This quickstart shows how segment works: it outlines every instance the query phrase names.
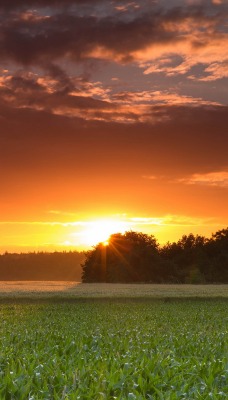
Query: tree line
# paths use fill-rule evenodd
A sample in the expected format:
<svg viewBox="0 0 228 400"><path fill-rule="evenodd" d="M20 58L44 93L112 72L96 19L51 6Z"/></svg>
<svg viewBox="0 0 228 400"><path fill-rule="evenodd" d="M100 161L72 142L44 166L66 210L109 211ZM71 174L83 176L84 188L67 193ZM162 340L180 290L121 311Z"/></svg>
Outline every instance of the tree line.
<svg viewBox="0 0 228 400"><path fill-rule="evenodd" d="M85 253L85 260L82 266L82 282L127 282L174 283L228 283L228 228L218 231L209 238L203 236L190 234L182 236L180 240L176 242L169 242L162 246L158 242L154 236L132 231L125 232L124 234L117 233L110 236L108 246L101 243L97 244L93 249Z"/></svg>
<svg viewBox="0 0 228 400"><path fill-rule="evenodd" d="M20 253L21 254L13 253L5 253L0 256L0 280L50 280L81 281L81 264L85 257L83 252L71 251L69 252L42 252Z"/></svg>

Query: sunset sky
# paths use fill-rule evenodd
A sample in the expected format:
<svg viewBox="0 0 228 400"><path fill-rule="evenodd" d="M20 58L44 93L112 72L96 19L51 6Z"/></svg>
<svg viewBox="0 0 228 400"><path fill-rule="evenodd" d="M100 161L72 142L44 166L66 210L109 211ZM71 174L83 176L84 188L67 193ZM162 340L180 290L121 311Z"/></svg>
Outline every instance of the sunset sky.
<svg viewBox="0 0 228 400"><path fill-rule="evenodd" d="M111 0L1 0L0 5L0 252L10 251L57 250L82 249L104 240L111 233L132 229L156 235L160 243L177 240L185 233L191 232L210 236L213 231L228 227L228 43L227 28L228 2L224 0L151 0L129 1Z"/></svg>

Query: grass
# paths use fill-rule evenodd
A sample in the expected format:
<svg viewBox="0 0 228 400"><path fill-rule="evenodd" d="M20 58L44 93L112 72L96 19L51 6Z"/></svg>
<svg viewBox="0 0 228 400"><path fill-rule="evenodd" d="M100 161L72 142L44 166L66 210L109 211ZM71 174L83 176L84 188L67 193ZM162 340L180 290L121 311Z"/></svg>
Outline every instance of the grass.
<svg viewBox="0 0 228 400"><path fill-rule="evenodd" d="M122 298L115 302L110 299L104 302L100 299L70 303L64 301L56 303L52 300L33 303L29 300L23 304L15 300L0 304L1 323L0 328L0 399L9 400L40 400L79 399L86 400L117 399L121 400L139 399L189 400L198 399L227 399L228 385L227 332L228 324L226 299L216 299L209 302L207 299L172 301L161 300L137 301L133 298L126 302Z"/></svg>
<svg viewBox="0 0 228 400"><path fill-rule="evenodd" d="M228 317L228 285L178 285L80 284L73 282L0 282L0 400L70 400L135 399L142 400L146 399L161 400L227 399L228 385L228 343L227 339Z"/></svg>

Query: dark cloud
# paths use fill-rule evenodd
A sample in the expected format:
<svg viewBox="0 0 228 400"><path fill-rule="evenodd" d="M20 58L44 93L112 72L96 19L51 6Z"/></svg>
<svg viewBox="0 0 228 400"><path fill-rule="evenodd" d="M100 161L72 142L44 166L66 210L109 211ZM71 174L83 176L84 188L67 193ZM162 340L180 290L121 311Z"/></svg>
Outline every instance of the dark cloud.
<svg viewBox="0 0 228 400"><path fill-rule="evenodd" d="M18 0L1 0L0 9L4 10L23 9L29 8L30 9L36 7L34 8L52 7L63 8L68 7L73 5L94 4L98 4L104 2L104 0L25 0L18 2Z"/></svg>
<svg viewBox="0 0 228 400"><path fill-rule="evenodd" d="M219 26L225 17L224 12L218 12L214 14L208 14L208 8L196 7L175 8L170 10L151 8L149 12L143 15L141 10L130 20L116 14L112 16L88 15L77 15L77 11L67 11L51 14L47 17L42 14L22 13L10 14L1 21L0 51L1 59L11 59L24 65L49 63L56 59L67 57L75 61L96 57L107 58L127 62L134 60L134 52L145 49L149 46L155 45L162 46L168 43L176 43L190 41L195 48L208 46L210 39L214 41L219 34ZM209 25L210 28L205 36L202 28L201 37L191 39L181 26L190 20L198 24L200 30L200 24ZM45 2L39 2L41 6Z"/></svg>
<svg viewBox="0 0 228 400"><path fill-rule="evenodd" d="M67 74L66 72L61 69L58 65L50 64L46 66L47 73L48 71L50 75L50 76L56 80L58 82L55 88L55 90L59 93L66 94L75 90L76 89L74 84L72 80Z"/></svg>
<svg viewBox="0 0 228 400"><path fill-rule="evenodd" d="M18 107L38 109L54 113L57 111L61 114L65 113L61 109L64 107L65 112L66 112L68 108L72 113L77 110L84 110L84 117L87 117L86 111L91 110L100 110L103 112L107 109L115 107L107 102L88 96L84 96L80 95L81 90L77 88L71 79L58 66L50 65L47 68L51 74L46 78L39 78L33 74L19 73L6 79L5 84L0 87L0 98L13 107L18 108ZM74 91L74 95L69 93Z"/></svg>

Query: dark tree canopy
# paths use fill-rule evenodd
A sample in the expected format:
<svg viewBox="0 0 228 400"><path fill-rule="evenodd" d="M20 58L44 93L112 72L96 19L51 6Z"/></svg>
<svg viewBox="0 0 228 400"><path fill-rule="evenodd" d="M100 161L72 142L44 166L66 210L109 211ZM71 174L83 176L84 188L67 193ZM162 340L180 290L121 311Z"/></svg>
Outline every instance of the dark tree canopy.
<svg viewBox="0 0 228 400"><path fill-rule="evenodd" d="M85 261L82 265L82 282L142 282L165 283L228 283L228 228L217 232L209 239L202 236L190 234L182 237L178 242L168 243L161 247L154 236L138 232L129 231L124 234L118 233L111 235L107 247L101 242L91 250L85 253Z"/></svg>
<svg viewBox="0 0 228 400"><path fill-rule="evenodd" d="M83 271L82 276L82 282L129 282L148 281L154 275L159 257L158 244L154 236L151 236L141 233L130 231L123 234L118 233L110 236L109 242L108 246L104 246L103 243L99 243L93 250L87 252L85 262L82 266Z"/></svg>

